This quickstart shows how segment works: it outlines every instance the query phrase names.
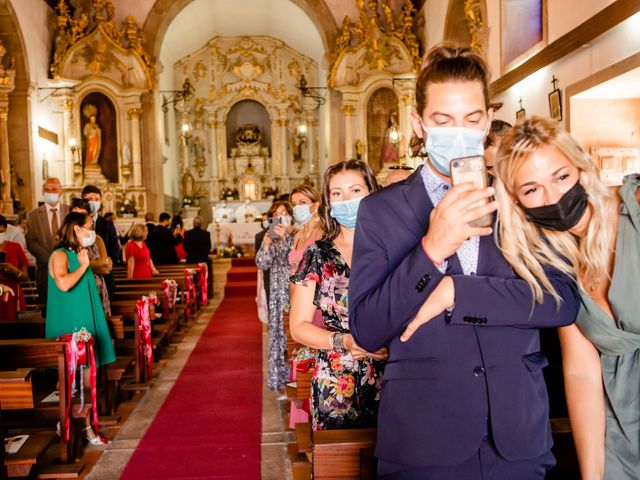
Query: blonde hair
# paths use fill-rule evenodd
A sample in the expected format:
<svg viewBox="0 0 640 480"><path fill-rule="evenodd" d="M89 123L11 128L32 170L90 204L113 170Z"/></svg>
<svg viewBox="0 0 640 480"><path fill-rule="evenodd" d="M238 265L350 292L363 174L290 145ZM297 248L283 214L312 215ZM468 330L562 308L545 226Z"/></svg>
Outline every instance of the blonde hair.
<svg viewBox="0 0 640 480"><path fill-rule="evenodd" d="M137 241L142 241L146 239L148 234L148 230L145 224L141 223L136 223L138 224L133 225L130 232L129 231L129 236L132 240Z"/></svg>
<svg viewBox="0 0 640 480"><path fill-rule="evenodd" d="M499 248L516 273L528 283L538 303L543 301L543 289L553 296L558 304L562 301L543 270L543 266L551 266L579 280L579 277L598 277L608 274L608 254L612 235L608 220L610 200L608 189L600 179L595 162L559 124L552 120L534 116L518 124L504 137L498 150L494 169L496 176L495 188L498 205L498 218L496 232ZM592 213L585 237L578 238L567 231L555 231L542 228L526 219L523 209L515 200L515 175L532 154L544 146L552 147L564 155L579 172L579 181L588 194L588 206Z"/></svg>
<svg viewBox="0 0 640 480"><path fill-rule="evenodd" d="M320 202L321 199L320 194L316 188L312 185L308 184L299 185L291 191L290 198L292 198L294 194L299 193L305 196L310 199L312 203Z"/></svg>

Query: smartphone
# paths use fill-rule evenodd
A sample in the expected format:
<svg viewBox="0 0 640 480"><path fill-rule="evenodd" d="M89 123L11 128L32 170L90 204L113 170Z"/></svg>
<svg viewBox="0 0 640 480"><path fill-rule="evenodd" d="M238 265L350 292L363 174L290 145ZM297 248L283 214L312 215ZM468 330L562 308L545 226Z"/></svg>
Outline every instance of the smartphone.
<svg viewBox="0 0 640 480"><path fill-rule="evenodd" d="M273 240L280 238L280 235L276 232L275 227L281 223L281 218L279 217L272 217L268 219L269 225L269 235L272 241Z"/></svg>
<svg viewBox="0 0 640 480"><path fill-rule="evenodd" d="M451 176L453 185L468 182L476 184L477 188L486 188L488 185L487 172L483 156L471 156L451 160ZM484 227L491 226L492 222L492 214L487 214L469 223L473 227ZM490 199L486 198L473 204L471 208L478 208L488 203Z"/></svg>

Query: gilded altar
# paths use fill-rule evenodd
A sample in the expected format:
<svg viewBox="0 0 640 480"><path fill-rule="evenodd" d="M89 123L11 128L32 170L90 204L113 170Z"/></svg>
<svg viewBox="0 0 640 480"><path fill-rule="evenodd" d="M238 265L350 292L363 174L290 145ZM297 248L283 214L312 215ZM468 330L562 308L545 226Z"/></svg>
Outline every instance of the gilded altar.
<svg viewBox="0 0 640 480"><path fill-rule="evenodd" d="M315 61L297 52L281 41L267 36L248 37L215 37L200 49L185 56L174 64L175 86L183 85L187 79L194 89L188 100L176 105L175 130L182 143L179 152L180 175L191 172L195 179L195 189L201 206L212 205L224 197L258 200L274 194L287 192L295 185L309 180L318 185L319 155L318 141L319 111L302 100L299 87L302 76L314 83L319 82L318 66ZM195 141L201 143L196 149L198 153L192 148Z"/></svg>
<svg viewBox="0 0 640 480"><path fill-rule="evenodd" d="M60 169L52 173L60 177L63 184L65 199L78 195L83 185L94 184L103 189L103 203L106 211L143 214L147 207L147 195L143 180L141 137L142 96L154 88L156 80L153 60L146 50L144 34L132 16L127 16L120 26L116 24L115 8L109 0L91 0L82 4L71 13L65 1L59 0L55 10L55 27L49 71L53 84L58 86L51 95L58 104L62 136L60 143L62 160Z"/></svg>

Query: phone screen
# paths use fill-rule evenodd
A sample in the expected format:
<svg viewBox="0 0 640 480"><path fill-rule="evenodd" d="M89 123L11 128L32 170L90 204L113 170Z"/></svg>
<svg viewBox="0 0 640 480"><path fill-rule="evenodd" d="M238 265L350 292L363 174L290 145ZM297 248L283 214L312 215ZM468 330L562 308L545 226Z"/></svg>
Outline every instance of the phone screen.
<svg viewBox="0 0 640 480"><path fill-rule="evenodd" d="M484 157L480 156L473 156L469 157L458 158L451 161L451 176L453 185L457 185L461 183L470 182L475 184L477 188L486 188L488 184L486 167L484 161ZM469 223L473 226L480 227L490 226L492 222L492 216L487 214ZM485 205L489 200L486 198L471 205L471 209Z"/></svg>

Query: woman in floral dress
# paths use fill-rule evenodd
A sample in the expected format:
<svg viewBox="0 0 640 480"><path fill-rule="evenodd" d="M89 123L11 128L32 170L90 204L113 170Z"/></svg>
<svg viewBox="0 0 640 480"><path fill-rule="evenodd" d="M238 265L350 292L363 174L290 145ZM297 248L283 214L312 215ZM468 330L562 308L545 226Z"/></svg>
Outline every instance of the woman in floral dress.
<svg viewBox="0 0 640 480"><path fill-rule="evenodd" d="M289 284L290 268L288 258L293 242L291 223L292 210L288 202L280 201L273 203L267 214L268 217L273 224L273 219L278 220L277 224L271 225L269 230L265 235L260 249L256 255L256 265L262 270L269 270L270 286L268 309L268 366L267 387L273 391L282 391L281 395L289 378L289 370L285 363L285 357L287 341L283 326L283 315L285 307L289 305Z"/></svg>
<svg viewBox="0 0 640 480"><path fill-rule="evenodd" d="M292 277L292 303L290 317L291 334L296 341L318 350L312 384L312 426L314 430L352 428L375 426L382 379L383 361L387 351L367 352L357 345L349 332L348 317L348 288L354 231L359 203L362 198L377 189L377 184L367 164L361 161L351 160L332 165L325 173L320 213L323 223L325 237L307 249L297 271ZM321 308L325 325L324 329L312 324L315 308Z"/></svg>

